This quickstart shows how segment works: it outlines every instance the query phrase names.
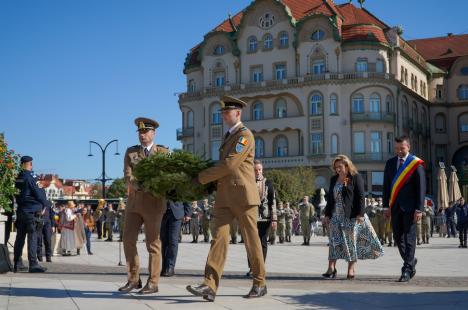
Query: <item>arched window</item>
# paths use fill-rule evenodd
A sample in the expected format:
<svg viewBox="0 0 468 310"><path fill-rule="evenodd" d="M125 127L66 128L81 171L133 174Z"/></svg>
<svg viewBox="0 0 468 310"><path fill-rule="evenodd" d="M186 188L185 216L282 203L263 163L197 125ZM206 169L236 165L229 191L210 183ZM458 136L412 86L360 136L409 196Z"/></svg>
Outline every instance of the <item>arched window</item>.
<svg viewBox="0 0 468 310"><path fill-rule="evenodd" d="M330 97L330 114L338 114L338 102L337 95L335 94L331 94Z"/></svg>
<svg viewBox="0 0 468 310"><path fill-rule="evenodd" d="M250 36L248 40L248 52L250 52L252 53L257 51L257 45L258 47L257 38L254 36Z"/></svg>
<svg viewBox="0 0 468 310"><path fill-rule="evenodd" d="M435 129L437 133L442 133L446 132L446 118L444 114L440 113L435 116Z"/></svg>
<svg viewBox="0 0 468 310"><path fill-rule="evenodd" d="M273 38L271 34L266 34L263 39L263 49L265 50L269 50L273 48Z"/></svg>
<svg viewBox="0 0 468 310"><path fill-rule="evenodd" d="M380 97L377 93L373 93L370 98L370 112L373 113L380 113L381 109L380 104Z"/></svg>
<svg viewBox="0 0 468 310"><path fill-rule="evenodd" d="M331 135L330 148L330 154L338 154L338 136L337 134L333 134Z"/></svg>
<svg viewBox="0 0 468 310"><path fill-rule="evenodd" d="M214 50L214 55L215 55L219 56L224 54L225 53L225 49L223 45L217 45Z"/></svg>
<svg viewBox="0 0 468 310"><path fill-rule="evenodd" d="M274 153L276 157L287 157L288 155L288 140L285 136L281 135L276 137L274 145Z"/></svg>
<svg viewBox="0 0 468 310"><path fill-rule="evenodd" d="M391 96L389 95L387 95L386 98L386 112L388 113L392 113L393 111L393 101Z"/></svg>
<svg viewBox="0 0 468 310"><path fill-rule="evenodd" d="M320 93L313 93L310 98L310 115L321 115L322 113L322 103L323 99Z"/></svg>
<svg viewBox="0 0 468 310"><path fill-rule="evenodd" d="M254 103L253 108L253 115L252 119L255 120L262 120L263 118L263 106L262 102L258 101Z"/></svg>
<svg viewBox="0 0 468 310"><path fill-rule="evenodd" d="M288 47L289 43L289 36L287 32L284 31L279 34L279 44L281 48L283 48Z"/></svg>
<svg viewBox="0 0 468 310"><path fill-rule="evenodd" d="M319 58L311 60L311 73L315 75L325 73L326 69L325 63L325 59L323 58Z"/></svg>
<svg viewBox="0 0 468 310"><path fill-rule="evenodd" d="M314 41L319 41L323 40L325 36L325 32L323 30L319 29L314 31L313 31L311 35L311 40Z"/></svg>
<svg viewBox="0 0 468 310"><path fill-rule="evenodd" d="M262 138L256 137L255 140L255 157L257 158L261 158L265 156L264 151L264 141Z"/></svg>
<svg viewBox="0 0 468 310"><path fill-rule="evenodd" d="M220 104L218 103L212 104L210 112L211 116L210 120L212 125L218 124L222 124L222 119L220 109Z"/></svg>
<svg viewBox="0 0 468 310"><path fill-rule="evenodd" d="M468 98L468 85L460 85L458 89L458 96L459 100L467 100Z"/></svg>
<svg viewBox="0 0 468 310"><path fill-rule="evenodd" d="M278 118L283 118L287 117L287 105L285 100L281 98L275 104L275 117Z"/></svg>
<svg viewBox="0 0 468 310"><path fill-rule="evenodd" d="M357 94L352 97L352 113L364 113L364 99L363 95L359 94Z"/></svg>
<svg viewBox="0 0 468 310"><path fill-rule="evenodd" d="M194 124L194 115L193 110L192 112L191 110L187 112L187 128L193 128Z"/></svg>
<svg viewBox="0 0 468 310"><path fill-rule="evenodd" d="M468 113L463 113L459 118L459 126L458 126L460 134L461 133L468 133Z"/></svg>

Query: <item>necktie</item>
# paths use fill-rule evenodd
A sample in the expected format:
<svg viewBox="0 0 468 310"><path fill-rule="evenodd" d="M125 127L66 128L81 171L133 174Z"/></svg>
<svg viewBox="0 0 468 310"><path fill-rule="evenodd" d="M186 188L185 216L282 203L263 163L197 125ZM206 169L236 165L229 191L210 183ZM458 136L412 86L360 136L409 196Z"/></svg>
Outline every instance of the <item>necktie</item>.
<svg viewBox="0 0 468 310"><path fill-rule="evenodd" d="M225 140L229 137L230 133L230 131L227 131L224 137L224 141Z"/></svg>
<svg viewBox="0 0 468 310"><path fill-rule="evenodd" d="M149 150L146 148L144 148L144 152L146 157L148 157L149 153Z"/></svg>
<svg viewBox="0 0 468 310"><path fill-rule="evenodd" d="M399 158L399 167L398 168L400 169L404 163L404 159L403 158Z"/></svg>

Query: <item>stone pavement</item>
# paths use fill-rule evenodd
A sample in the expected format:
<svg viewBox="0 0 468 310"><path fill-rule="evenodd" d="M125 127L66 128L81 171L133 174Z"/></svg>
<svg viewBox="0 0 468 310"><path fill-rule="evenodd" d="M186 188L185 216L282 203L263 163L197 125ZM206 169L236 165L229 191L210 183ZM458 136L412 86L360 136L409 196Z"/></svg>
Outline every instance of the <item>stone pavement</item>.
<svg viewBox="0 0 468 310"><path fill-rule="evenodd" d="M268 295L261 299L247 300L240 297L250 289L251 281L244 276L246 269L246 253L243 244L231 245L223 279L215 303L209 303L191 295L184 289L187 284L196 283L201 280L209 245L204 243L194 244L189 243L189 236L184 236L184 242L180 244L176 278L162 278L159 285L160 293L148 296L116 293L116 289L125 282L125 267L118 266L118 242L105 242L98 240L93 243L93 256L84 255L68 257L54 257L51 264L43 263L50 269L46 274L12 273L0 275L0 309L92 309L177 309L183 307L190 309L380 309L388 308L410 309L465 309L468 304L468 269L464 266L468 260L468 249L457 249L457 239L432 238L430 245L419 246L416 253L419 260L416 277L408 284L396 283L401 265L397 249L385 247L385 256L374 261L359 261L356 270L357 278L353 281L346 281L346 263L338 262L338 280L322 280L320 274L325 271L327 263L327 239L322 237L313 238L311 246L300 246L301 238L295 236L293 244L280 244L270 247L267 260ZM144 243L140 242L138 246L144 264L147 257ZM145 268L141 280L146 281Z"/></svg>

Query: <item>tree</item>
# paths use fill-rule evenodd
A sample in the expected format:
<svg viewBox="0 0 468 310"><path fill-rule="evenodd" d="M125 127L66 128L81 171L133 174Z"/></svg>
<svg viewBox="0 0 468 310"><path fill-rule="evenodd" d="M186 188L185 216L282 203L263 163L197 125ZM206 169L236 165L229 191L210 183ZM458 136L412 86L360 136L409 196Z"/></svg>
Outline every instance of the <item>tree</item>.
<svg viewBox="0 0 468 310"><path fill-rule="evenodd" d="M293 203L293 204L299 201L304 195L312 195L315 189L314 181L315 175L311 167L297 167L299 168L285 169L276 169L266 170L265 173L266 178L272 181L276 191L277 199L281 201L287 201Z"/></svg>
<svg viewBox="0 0 468 310"><path fill-rule="evenodd" d="M107 197L110 198L122 198L127 196L127 187L123 178L118 178L113 181L113 182L109 187L107 193Z"/></svg>
<svg viewBox="0 0 468 310"><path fill-rule="evenodd" d="M3 134L0 134L0 210L10 211L12 207L13 196L18 192L15 186L16 177L20 169L19 164L19 157L13 150L9 149L7 143L5 142Z"/></svg>

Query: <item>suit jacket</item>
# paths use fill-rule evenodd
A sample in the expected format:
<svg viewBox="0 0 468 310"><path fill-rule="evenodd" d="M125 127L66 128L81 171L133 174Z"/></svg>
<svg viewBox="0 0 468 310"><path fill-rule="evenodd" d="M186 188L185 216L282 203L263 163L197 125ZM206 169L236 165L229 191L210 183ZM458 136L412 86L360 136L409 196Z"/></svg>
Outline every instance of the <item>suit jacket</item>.
<svg viewBox="0 0 468 310"><path fill-rule="evenodd" d="M342 187L342 194L344 206L345 216L349 218L355 218L358 216L364 216L365 210L364 187L364 183L362 177L358 174L353 176L348 174L349 181L347 185ZM331 217L335 211L335 207L334 188L336 184L338 179L338 175L336 175L331 178L330 183L327 199L327 204L325 208L325 216Z"/></svg>
<svg viewBox="0 0 468 310"><path fill-rule="evenodd" d="M168 200L167 203L167 211L171 211L173 215L176 220L181 220L185 216L191 217L191 209L189 205L187 203L175 202Z"/></svg>
<svg viewBox="0 0 468 310"><path fill-rule="evenodd" d="M138 184L133 174L133 169L138 163L140 161L145 158L144 149L141 145L137 145L128 148L124 157L124 179L128 187L131 184L135 190L129 189L127 207L129 212L136 207L145 208L147 207L152 208L161 208L161 210L165 210L166 206L166 198L158 198L149 193L142 190ZM150 155L157 153L168 153L168 148L154 144L150 151Z"/></svg>
<svg viewBox="0 0 468 310"><path fill-rule="evenodd" d="M228 138L224 140L220 148L220 159L216 165L199 173L198 177L199 183L206 184L217 180L217 185L216 204L226 206L259 206L260 200L255 177L253 160L254 162L255 146L254 137L250 130L241 123L234 132L231 133Z"/></svg>
<svg viewBox="0 0 468 310"><path fill-rule="evenodd" d="M426 183L424 167L420 164L413 174L402 187L397 197L396 198L394 207L398 207L405 212L410 213L416 210L424 211L424 207L426 188ZM392 182L397 172L397 165L398 157L396 156L387 161L384 172L383 207L388 208L390 199L391 187Z"/></svg>

